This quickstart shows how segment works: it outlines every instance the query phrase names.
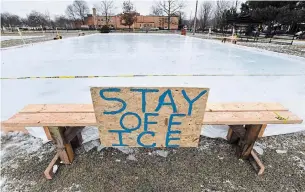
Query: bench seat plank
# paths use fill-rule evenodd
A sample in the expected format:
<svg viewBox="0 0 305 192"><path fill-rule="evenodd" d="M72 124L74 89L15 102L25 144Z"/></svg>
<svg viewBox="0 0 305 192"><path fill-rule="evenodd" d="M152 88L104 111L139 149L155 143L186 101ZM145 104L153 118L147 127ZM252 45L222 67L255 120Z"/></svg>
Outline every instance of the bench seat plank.
<svg viewBox="0 0 305 192"><path fill-rule="evenodd" d="M253 103L255 102L249 103L239 103L235 102L237 103L207 103L206 110L207 111L212 112L218 112L237 111L235 112L244 111L287 111L289 110L281 105L282 104L276 103L263 103L259 102ZM30 104L32 105L28 105L21 110L20 113L55 113L70 112L75 113L79 112L82 113L89 112L94 112L93 105L91 104Z"/></svg>
<svg viewBox="0 0 305 192"><path fill-rule="evenodd" d="M22 126L26 127L45 126L93 126L97 125L95 115L92 111L92 113L19 113L15 115L11 118L1 123L5 126ZM206 112L204 117L203 124L210 125L233 125L256 124L297 124L302 123L302 119L301 119L289 111L282 111L276 112L281 116L285 118L290 117L287 121L283 120L279 120L276 118L277 116L274 112L266 111L259 112Z"/></svg>
<svg viewBox="0 0 305 192"><path fill-rule="evenodd" d="M94 112L93 105L91 104L31 104L26 106L19 112L22 113L61 113L65 112L80 113L86 113L86 112L90 113Z"/></svg>
<svg viewBox="0 0 305 192"><path fill-rule="evenodd" d="M206 109L206 111L213 112L229 112L229 111L233 112L252 111L288 111L288 109L278 103L269 103L253 102L249 102L245 103L241 102L233 102L231 103L208 103Z"/></svg>

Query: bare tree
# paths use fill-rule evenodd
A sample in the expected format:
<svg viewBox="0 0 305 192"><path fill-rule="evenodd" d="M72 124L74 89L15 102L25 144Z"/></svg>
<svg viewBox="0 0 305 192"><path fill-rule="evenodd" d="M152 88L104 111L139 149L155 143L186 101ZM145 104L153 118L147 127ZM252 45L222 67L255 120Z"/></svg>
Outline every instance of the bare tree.
<svg viewBox="0 0 305 192"><path fill-rule="evenodd" d="M194 17L192 16L192 12L191 10L187 24L189 29L191 29L191 27L194 21Z"/></svg>
<svg viewBox="0 0 305 192"><path fill-rule="evenodd" d="M159 6L152 5L151 7L151 11L150 15L157 16L162 16L163 14L163 10L158 7Z"/></svg>
<svg viewBox="0 0 305 192"><path fill-rule="evenodd" d="M21 19L18 15L11 14L7 12L5 13L1 13L1 26L2 32L4 27L9 28L11 28L13 31L13 27L16 27L21 25L22 24Z"/></svg>
<svg viewBox="0 0 305 192"><path fill-rule="evenodd" d="M70 20L63 15L59 16L56 16L55 19L54 23L56 27L62 28L66 29L71 27L71 20Z"/></svg>
<svg viewBox="0 0 305 192"><path fill-rule="evenodd" d="M27 15L27 24L31 27L41 27L39 26L45 27L47 24L48 23L46 18L44 14L41 13L36 11L32 11L31 13Z"/></svg>
<svg viewBox="0 0 305 192"><path fill-rule="evenodd" d="M45 16L46 21L46 25L50 26L50 27L54 28L55 25L53 20L51 19L49 11L45 11L44 18Z"/></svg>
<svg viewBox="0 0 305 192"><path fill-rule="evenodd" d="M68 17L69 18L74 21L78 20L77 19L77 16L74 10L73 5L68 5L65 12L66 12L66 14Z"/></svg>
<svg viewBox="0 0 305 192"><path fill-rule="evenodd" d="M170 30L171 17L174 16L178 16L181 9L185 6L183 2L179 0L162 0L164 1L159 1L157 4L158 9L162 10L162 11L167 17L168 30Z"/></svg>
<svg viewBox="0 0 305 192"><path fill-rule="evenodd" d="M137 14L136 11L132 2L130 2L130 0L128 1L124 1L123 4L123 14L122 12L120 19L121 17L121 23L126 26L129 26L129 30L132 24L136 21L137 17L136 18Z"/></svg>
<svg viewBox="0 0 305 192"><path fill-rule="evenodd" d="M68 5L66 9L66 13L69 18L74 20L74 21L79 19L80 20L81 20L84 25L85 16L86 17L89 12L89 9L86 1L82 0L75 0L72 5Z"/></svg>
<svg viewBox="0 0 305 192"><path fill-rule="evenodd" d="M110 20L110 17L114 8L114 1L112 0L103 0L101 1L100 12L101 12L103 16L105 16L106 21L106 25L108 25Z"/></svg>
<svg viewBox="0 0 305 192"><path fill-rule="evenodd" d="M233 2L233 6L231 7L234 7L237 11L239 4L240 6L241 2L242 1L236 0Z"/></svg>
<svg viewBox="0 0 305 192"><path fill-rule="evenodd" d="M208 23L211 18L212 6L211 2L205 1L207 2L203 2L200 7L199 14L199 19L200 27L203 31L205 29Z"/></svg>
<svg viewBox="0 0 305 192"><path fill-rule="evenodd" d="M128 1L124 1L123 4L123 13L135 12L135 9L133 3L129 0Z"/></svg>
<svg viewBox="0 0 305 192"><path fill-rule="evenodd" d="M223 24L222 24L224 19L223 17L225 10L229 9L230 7L230 3L229 1L221 0L217 0L216 3L216 5L214 13L214 22L216 23L214 23L216 27L221 27L219 28L223 29Z"/></svg>

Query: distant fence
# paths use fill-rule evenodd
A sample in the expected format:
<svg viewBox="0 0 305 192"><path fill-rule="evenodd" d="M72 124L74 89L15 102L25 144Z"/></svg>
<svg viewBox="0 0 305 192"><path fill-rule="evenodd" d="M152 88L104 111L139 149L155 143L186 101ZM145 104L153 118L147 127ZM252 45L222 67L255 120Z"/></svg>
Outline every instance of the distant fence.
<svg viewBox="0 0 305 192"><path fill-rule="evenodd" d="M245 40L246 42L250 41L257 42L268 43L281 44L288 45L292 45L294 40L296 36L294 35L287 34L275 35L260 34L256 36L249 36L243 35L239 36L240 40Z"/></svg>
<svg viewBox="0 0 305 192"><path fill-rule="evenodd" d="M265 33L259 33L261 34L253 35L242 35L238 34L238 39L241 41L251 42L270 43L288 45L292 45L296 37L296 35L287 34L283 34L269 35ZM225 33L213 32L212 35L214 35L217 37L228 37L232 36L232 32L228 33L229 32Z"/></svg>

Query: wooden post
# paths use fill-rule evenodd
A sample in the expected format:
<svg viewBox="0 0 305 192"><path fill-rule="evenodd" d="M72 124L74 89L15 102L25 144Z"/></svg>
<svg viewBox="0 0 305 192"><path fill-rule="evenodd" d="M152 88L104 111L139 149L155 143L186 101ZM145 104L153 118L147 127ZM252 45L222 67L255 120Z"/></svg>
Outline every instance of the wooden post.
<svg viewBox="0 0 305 192"><path fill-rule="evenodd" d="M51 141L52 139L50 132L48 127L45 126L43 127L46 135L47 139Z"/></svg>
<svg viewBox="0 0 305 192"><path fill-rule="evenodd" d="M59 155L57 152L56 154L48 166L44 172L45 177L48 179L52 179L53 175L54 175L53 170L53 166L56 164L59 157Z"/></svg>
<svg viewBox="0 0 305 192"><path fill-rule="evenodd" d="M73 148L76 148L81 146L83 141L82 136L80 131L71 141L71 144Z"/></svg>
<svg viewBox="0 0 305 192"><path fill-rule="evenodd" d="M244 137L245 133L245 129L243 125L231 125L228 132L227 138L229 142L229 143L234 144L238 143L239 139Z"/></svg>
<svg viewBox="0 0 305 192"><path fill-rule="evenodd" d="M267 124L262 125L262 128L261 129L258 137L261 138L262 137L267 126Z"/></svg>
<svg viewBox="0 0 305 192"><path fill-rule="evenodd" d="M295 36L294 34L291 42L291 44L292 46Z"/></svg>
<svg viewBox="0 0 305 192"><path fill-rule="evenodd" d="M73 151L70 143L66 143L64 136L65 127L49 127L49 130L54 142L55 142L56 148L57 151L61 160L65 164L71 164L74 158ZM72 153L71 151L72 149Z"/></svg>
<svg viewBox="0 0 305 192"><path fill-rule="evenodd" d="M240 148L238 154L239 157L243 159L248 159L250 155L253 148L254 144L258 137L260 131L262 127L262 125L246 125L245 128L246 128L246 132L244 136L244 137L241 138L239 142Z"/></svg>

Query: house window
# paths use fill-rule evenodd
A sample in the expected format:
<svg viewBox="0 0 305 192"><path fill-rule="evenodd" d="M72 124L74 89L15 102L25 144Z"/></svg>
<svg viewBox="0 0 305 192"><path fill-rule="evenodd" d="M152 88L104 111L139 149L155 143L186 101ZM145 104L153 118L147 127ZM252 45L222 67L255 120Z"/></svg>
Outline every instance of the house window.
<svg viewBox="0 0 305 192"><path fill-rule="evenodd" d="M141 23L140 26L141 28Z"/></svg>

